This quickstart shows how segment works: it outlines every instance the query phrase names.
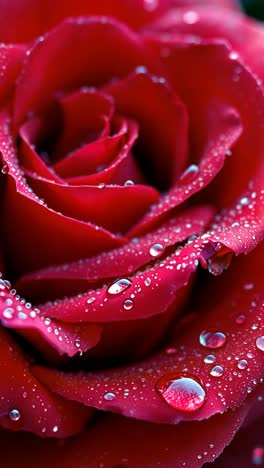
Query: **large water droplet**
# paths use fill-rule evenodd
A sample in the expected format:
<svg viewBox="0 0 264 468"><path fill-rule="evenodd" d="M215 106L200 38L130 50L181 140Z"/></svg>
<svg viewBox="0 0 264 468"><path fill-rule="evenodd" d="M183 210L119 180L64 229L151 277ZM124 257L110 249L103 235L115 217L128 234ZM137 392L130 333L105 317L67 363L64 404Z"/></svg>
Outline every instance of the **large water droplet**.
<svg viewBox="0 0 264 468"><path fill-rule="evenodd" d="M149 252L152 257L159 257L164 251L164 246L162 244L156 243L150 247Z"/></svg>
<svg viewBox="0 0 264 468"><path fill-rule="evenodd" d="M224 346L224 345L226 341L226 336L223 332L214 330L210 330L206 331L203 331L200 335L199 340L201 345L207 348L212 349L218 349Z"/></svg>
<svg viewBox="0 0 264 468"><path fill-rule="evenodd" d="M199 168L197 165L193 164L192 164L183 172L179 179L179 182L181 185L189 183L196 177L199 172Z"/></svg>
<svg viewBox="0 0 264 468"><path fill-rule="evenodd" d="M208 271L215 276L217 276L223 273L229 266L231 262L233 256L233 252L228 252L224 254L217 253L215 254L207 260Z"/></svg>
<svg viewBox="0 0 264 468"><path fill-rule="evenodd" d="M14 409L10 411L9 415L11 420L13 421L17 421L19 420L21 416L19 411L20 410Z"/></svg>
<svg viewBox="0 0 264 468"><path fill-rule="evenodd" d="M202 407L206 400L206 392L198 378L188 374L174 373L168 373L161 377L156 384L156 388L159 393L167 404L173 408L179 410L189 412L195 411Z"/></svg>
<svg viewBox="0 0 264 468"><path fill-rule="evenodd" d="M214 377L220 377L222 376L224 372L224 368L222 366L218 365L217 365L213 367L210 372L210 375Z"/></svg>
<svg viewBox="0 0 264 468"><path fill-rule="evenodd" d="M122 278L112 283L108 288L108 293L112 295L116 295L121 293L127 289L132 285L132 281L126 278Z"/></svg>
<svg viewBox="0 0 264 468"><path fill-rule="evenodd" d="M256 341L256 345L259 350L264 351L264 336L261 336L257 338Z"/></svg>
<svg viewBox="0 0 264 468"><path fill-rule="evenodd" d="M131 299L126 299L123 303L123 308L126 310L131 310L134 306L134 301Z"/></svg>

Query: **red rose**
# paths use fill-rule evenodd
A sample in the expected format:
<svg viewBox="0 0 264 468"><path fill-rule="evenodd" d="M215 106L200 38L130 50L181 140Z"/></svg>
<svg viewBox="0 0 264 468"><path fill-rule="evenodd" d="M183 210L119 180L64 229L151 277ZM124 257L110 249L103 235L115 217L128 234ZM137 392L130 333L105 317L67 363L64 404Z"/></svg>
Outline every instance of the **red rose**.
<svg viewBox="0 0 264 468"><path fill-rule="evenodd" d="M262 385L264 373L263 262L264 93L263 27L242 15L237 4L231 1L121 0L90 2L25 1L0 3L1 75L0 85L1 219L0 339L2 466L107 467L127 466L198 467L215 459L239 432L232 443L215 466L246 466L263 463L264 451L260 425L263 420Z"/></svg>

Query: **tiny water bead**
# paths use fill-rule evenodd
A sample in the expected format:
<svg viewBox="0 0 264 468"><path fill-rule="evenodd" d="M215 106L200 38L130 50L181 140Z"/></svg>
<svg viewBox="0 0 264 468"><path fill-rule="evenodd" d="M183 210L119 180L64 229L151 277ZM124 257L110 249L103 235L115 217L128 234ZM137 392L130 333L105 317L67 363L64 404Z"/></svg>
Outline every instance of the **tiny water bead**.
<svg viewBox="0 0 264 468"><path fill-rule="evenodd" d="M131 310L134 306L134 301L131 299L126 299L123 303L123 308L126 310Z"/></svg>
<svg viewBox="0 0 264 468"><path fill-rule="evenodd" d="M116 295L121 293L128 289L132 284L132 281L126 278L121 278L112 283L108 288L108 290L107 290L110 295Z"/></svg>
<svg viewBox="0 0 264 468"><path fill-rule="evenodd" d="M212 349L218 349L223 347L226 341L226 336L223 332L214 330L207 330L209 331L204 331L200 334L199 341L201 345L207 348Z"/></svg>
<svg viewBox="0 0 264 468"><path fill-rule="evenodd" d="M204 359L204 363L208 364L212 364L216 361L216 357L214 355L211 354L207 355Z"/></svg>
<svg viewBox="0 0 264 468"><path fill-rule="evenodd" d="M152 257L159 257L164 251L164 246L162 244L156 243L150 247L149 252Z"/></svg>
<svg viewBox="0 0 264 468"><path fill-rule="evenodd" d="M184 374L175 372L166 374L160 378L156 384L156 388L163 400L171 407L177 410L188 412L198 411L204 404L207 397L205 389L199 379L187 373Z"/></svg>
<svg viewBox="0 0 264 468"><path fill-rule="evenodd" d="M17 421L19 420L21 416L19 411L20 410L14 409L10 411L9 415L11 420L13 421Z"/></svg>
<svg viewBox="0 0 264 468"><path fill-rule="evenodd" d="M224 368L222 366L218 365L217 365L213 367L210 372L210 375L214 377L220 377L222 376L224 372Z"/></svg>
<svg viewBox="0 0 264 468"><path fill-rule="evenodd" d="M256 340L256 346L260 351L264 351L264 335L259 337Z"/></svg>
<svg viewBox="0 0 264 468"><path fill-rule="evenodd" d="M116 395L115 394L111 392L107 392L104 396L104 399L107 401L111 401L115 399L116 397Z"/></svg>

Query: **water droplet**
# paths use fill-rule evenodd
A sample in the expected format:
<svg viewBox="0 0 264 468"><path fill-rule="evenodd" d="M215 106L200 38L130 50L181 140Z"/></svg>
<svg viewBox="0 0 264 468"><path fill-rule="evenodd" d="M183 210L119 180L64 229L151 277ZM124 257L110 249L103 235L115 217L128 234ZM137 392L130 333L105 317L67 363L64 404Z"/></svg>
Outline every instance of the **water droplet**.
<svg viewBox="0 0 264 468"><path fill-rule="evenodd" d="M164 246L162 244L156 243L150 247L149 252L152 257L159 257L164 251Z"/></svg>
<svg viewBox="0 0 264 468"><path fill-rule="evenodd" d="M223 332L219 331L211 330L207 330L209 331L204 331L200 334L199 341L201 345L207 348L212 349L218 349L224 346L224 345L226 341L226 336Z"/></svg>
<svg viewBox="0 0 264 468"><path fill-rule="evenodd" d="M8 174L9 170L9 166L6 164L4 164L1 169L1 173L5 175Z"/></svg>
<svg viewBox="0 0 264 468"><path fill-rule="evenodd" d="M199 16L198 16L197 12L193 11L187 11L187 12L183 14L183 21L187 24L194 24L199 20Z"/></svg>
<svg viewBox="0 0 264 468"><path fill-rule="evenodd" d="M239 361L237 367L239 368L237 369L243 370L247 368L248 367L248 363L247 360L243 359Z"/></svg>
<svg viewBox="0 0 264 468"><path fill-rule="evenodd" d="M76 344L74 345L78 348L80 348L81 345L80 340L81 339L76 339L74 344Z"/></svg>
<svg viewBox="0 0 264 468"><path fill-rule="evenodd" d="M244 197L240 199L240 204L244 206L247 206L250 202L249 198L245 197Z"/></svg>
<svg viewBox="0 0 264 468"><path fill-rule="evenodd" d="M259 350L264 351L264 336L261 336L257 338L256 341L256 345Z"/></svg>
<svg viewBox="0 0 264 468"><path fill-rule="evenodd" d="M189 412L195 411L202 407L206 400L206 392L198 378L188 374L172 373L168 373L161 377L156 384L156 389L168 405L178 410Z"/></svg>
<svg viewBox="0 0 264 468"><path fill-rule="evenodd" d="M100 183L99 185L98 183L98 188L102 189L105 188L105 183Z"/></svg>
<svg viewBox="0 0 264 468"><path fill-rule="evenodd" d="M197 165L193 164L192 164L182 173L179 179L180 184L186 184L191 182L196 176L199 172L199 168Z"/></svg>
<svg viewBox="0 0 264 468"><path fill-rule="evenodd" d="M246 319L245 315L242 315L242 314L236 317L236 323L238 324L242 324L244 323Z"/></svg>
<svg viewBox="0 0 264 468"><path fill-rule="evenodd" d="M231 53L230 51L229 58L232 60L237 60L238 59L238 55L237 52L232 51Z"/></svg>
<svg viewBox="0 0 264 468"><path fill-rule="evenodd" d="M145 279L144 282L145 286L147 286L148 287L151 283L151 277L150 279L149 277Z"/></svg>
<svg viewBox="0 0 264 468"><path fill-rule="evenodd" d="M138 74L146 74L147 72L147 68L144 66L139 66L135 68L135 72Z"/></svg>
<svg viewBox="0 0 264 468"><path fill-rule="evenodd" d="M215 254L207 260L208 271L215 276L217 276L223 273L229 266L231 262L233 256L233 252L228 252L224 254L217 253Z"/></svg>
<svg viewBox="0 0 264 468"><path fill-rule="evenodd" d="M27 314L23 312L18 312L17 317L18 315L18 318L22 320L26 320L27 318Z"/></svg>
<svg viewBox="0 0 264 468"><path fill-rule="evenodd" d="M204 358L204 363L209 364L211 364L215 362L216 361L216 357L214 355L210 354L208 355Z"/></svg>
<svg viewBox="0 0 264 468"><path fill-rule="evenodd" d="M96 298L92 296L93 297L90 297L87 301L88 305L89 304L93 303L96 299Z"/></svg>
<svg viewBox="0 0 264 468"><path fill-rule="evenodd" d="M124 184L126 186L130 186L134 185L134 182L131 180L126 180Z"/></svg>
<svg viewBox="0 0 264 468"><path fill-rule="evenodd" d="M105 394L104 397L105 400L110 401L114 400L116 397L117 396L113 393L109 392Z"/></svg>
<svg viewBox="0 0 264 468"><path fill-rule="evenodd" d="M54 433L58 432L58 428L59 429L57 425L55 425L52 430Z"/></svg>
<svg viewBox="0 0 264 468"><path fill-rule="evenodd" d="M9 307L7 308L3 311L3 316L8 319L9 319L13 318L14 310L14 309Z"/></svg>
<svg viewBox="0 0 264 468"><path fill-rule="evenodd" d="M108 288L108 293L111 295L116 295L121 293L127 289L132 285L132 281L126 278L122 278L112 283Z"/></svg>
<svg viewBox="0 0 264 468"><path fill-rule="evenodd" d="M134 301L131 299L126 299L123 303L123 308L126 310L131 310L134 306Z"/></svg>
<svg viewBox="0 0 264 468"><path fill-rule="evenodd" d="M9 415L11 420L13 421L17 421L19 420L21 416L19 410L15 409L11 410Z"/></svg>
<svg viewBox="0 0 264 468"><path fill-rule="evenodd" d="M252 454L252 464L257 465L262 465L264 461L264 448L262 447L257 447L253 449Z"/></svg>
<svg viewBox="0 0 264 468"><path fill-rule="evenodd" d="M213 367L210 371L210 375L214 377L221 377L223 375L224 371L223 367L219 365L217 365Z"/></svg>

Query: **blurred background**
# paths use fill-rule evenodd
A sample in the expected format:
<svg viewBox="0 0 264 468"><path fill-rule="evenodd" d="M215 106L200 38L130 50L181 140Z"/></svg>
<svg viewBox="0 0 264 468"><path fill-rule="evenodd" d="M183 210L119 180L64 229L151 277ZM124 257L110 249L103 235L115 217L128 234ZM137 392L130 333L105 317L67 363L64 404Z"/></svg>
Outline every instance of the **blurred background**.
<svg viewBox="0 0 264 468"><path fill-rule="evenodd" d="M252 16L261 20L264 20L264 0L240 0L241 3L246 13Z"/></svg>

